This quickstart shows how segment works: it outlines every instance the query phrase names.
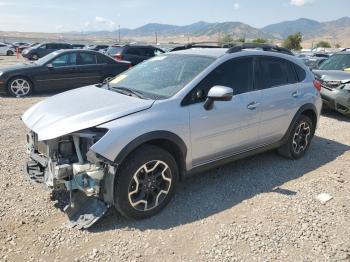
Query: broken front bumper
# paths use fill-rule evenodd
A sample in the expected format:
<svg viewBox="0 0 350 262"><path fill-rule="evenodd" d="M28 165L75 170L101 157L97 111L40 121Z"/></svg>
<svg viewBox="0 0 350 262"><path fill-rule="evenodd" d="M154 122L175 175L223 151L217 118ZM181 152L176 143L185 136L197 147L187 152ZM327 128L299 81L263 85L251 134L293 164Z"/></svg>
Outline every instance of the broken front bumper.
<svg viewBox="0 0 350 262"><path fill-rule="evenodd" d="M84 228L88 228L104 215L110 205L104 201L104 193L102 191L103 185L103 181L110 170L107 165L102 162L93 163L82 157L80 150L81 144L85 144L82 138L71 138L72 145L67 145L68 141L66 137L58 142L67 144L59 145L68 152L78 152L78 158L71 155L68 158L56 157L54 150L57 146L57 141L38 142L36 134L30 132L27 137L29 158L25 169L30 179L37 183L43 183L45 187L53 191L58 190L66 191L69 196L69 201L64 210L68 216L71 227ZM75 149L70 151L70 146Z"/></svg>
<svg viewBox="0 0 350 262"><path fill-rule="evenodd" d="M321 95L324 105L329 108L337 111L345 115L350 115L350 94L349 90L346 90L334 88L328 88L322 87L321 91Z"/></svg>

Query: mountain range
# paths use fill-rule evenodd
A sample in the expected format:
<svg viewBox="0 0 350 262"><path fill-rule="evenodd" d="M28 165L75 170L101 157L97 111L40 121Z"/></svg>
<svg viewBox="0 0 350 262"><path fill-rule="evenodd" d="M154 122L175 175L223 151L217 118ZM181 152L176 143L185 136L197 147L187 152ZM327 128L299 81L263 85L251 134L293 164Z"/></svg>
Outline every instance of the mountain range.
<svg viewBox="0 0 350 262"><path fill-rule="evenodd" d="M150 23L135 29L121 29L120 32L123 37L135 38L140 37L148 37L156 34L161 37L165 37L185 35L190 35L191 37L210 36L216 36L220 34L229 34L237 38L244 37L248 39L251 39L259 37L270 39L284 39L289 35L297 32L301 32L304 38L307 39L324 36L328 39L334 37L338 37L340 32L343 32L350 29L350 17L344 17L337 20L326 22L319 22L314 20L303 18L292 21L286 21L266 26L262 28L255 28L247 24L239 22L233 22L211 23L201 21L190 25L181 26L166 24ZM115 36L119 31L109 32L111 31L99 31L97 32L82 32L81 34L86 35Z"/></svg>
<svg viewBox="0 0 350 262"><path fill-rule="evenodd" d="M0 32L0 38L8 41L18 39L33 41L40 41L57 40L88 43L92 42L107 43L115 43L120 32L122 42L140 42L155 43L155 39L158 43L177 43L217 41L219 37L228 34L232 36L236 39L241 38L245 38L249 40L257 38L265 38L272 42L279 44L289 35L297 32L301 32L303 36L303 47L310 47L319 41L324 40L329 41L334 47L337 43L344 47L350 47L350 17L344 17L333 21L323 22L302 18L292 21L285 21L278 23L269 25L262 28L257 28L241 22L232 22L210 23L202 21L193 24L182 26L166 24L150 23L134 29L123 28L119 31L91 31L75 32L53 33L33 33L11 32Z"/></svg>

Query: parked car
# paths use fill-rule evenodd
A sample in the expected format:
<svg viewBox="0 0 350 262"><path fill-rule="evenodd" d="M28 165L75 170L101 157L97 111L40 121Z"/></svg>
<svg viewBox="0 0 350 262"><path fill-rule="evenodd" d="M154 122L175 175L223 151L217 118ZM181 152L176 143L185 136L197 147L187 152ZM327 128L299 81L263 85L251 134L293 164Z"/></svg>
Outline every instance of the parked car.
<svg viewBox="0 0 350 262"><path fill-rule="evenodd" d="M2 43L0 43L0 55L5 55L10 56L15 54L15 52L16 52L14 47L8 44Z"/></svg>
<svg viewBox="0 0 350 262"><path fill-rule="evenodd" d="M161 54L165 53L162 49L151 46L145 45L114 45L110 46L106 53L112 57L117 60L123 60L131 62L132 66L139 64L139 63L158 55Z"/></svg>
<svg viewBox="0 0 350 262"><path fill-rule="evenodd" d="M24 46L24 45L29 46L30 44L26 42L15 42L11 44L15 47Z"/></svg>
<svg viewBox="0 0 350 262"><path fill-rule="evenodd" d="M21 53L25 50L35 46L41 43L36 42L34 43L33 43L27 46L19 47L19 49Z"/></svg>
<svg viewBox="0 0 350 262"><path fill-rule="evenodd" d="M71 45L70 44L62 43L43 43L34 46L30 48L26 49L22 52L22 56L29 59L30 60L36 60L45 56L55 51L63 49L73 49Z"/></svg>
<svg viewBox="0 0 350 262"><path fill-rule="evenodd" d="M125 72L100 88L93 86L81 88L52 97L37 104L24 113L22 119L30 131L27 137L30 158L27 168L28 173L32 179L43 182L50 188L60 188L70 192L71 204L65 208L73 227L88 228L105 213L108 207L114 205L124 216L135 219L148 218L163 209L170 200L179 181L186 176L240 158L267 150L276 149L284 156L294 160L303 157L308 150L319 119L322 103L319 91L320 84L309 69L295 57L275 51L247 50L243 47L230 49L192 49L164 54L149 60Z"/></svg>
<svg viewBox="0 0 350 262"><path fill-rule="evenodd" d="M90 50L98 51L106 49L110 46L107 45L91 45L87 46L87 49Z"/></svg>
<svg viewBox="0 0 350 262"><path fill-rule="evenodd" d="M107 81L117 75L126 70L130 67L130 63L123 61L118 62L111 58L98 52L85 50L58 50L34 62L21 64L6 68L0 68L0 93L7 93L13 96L29 96L33 91L52 90L64 90L100 83Z"/></svg>
<svg viewBox="0 0 350 262"><path fill-rule="evenodd" d="M325 108L328 108L337 111L346 116L350 116L350 51L345 51L333 55L325 61L320 65L318 70L313 70L317 78L322 84L321 94L323 102Z"/></svg>
<svg viewBox="0 0 350 262"><path fill-rule="evenodd" d="M84 49L86 46L87 45L81 44L72 44L72 48L75 49Z"/></svg>

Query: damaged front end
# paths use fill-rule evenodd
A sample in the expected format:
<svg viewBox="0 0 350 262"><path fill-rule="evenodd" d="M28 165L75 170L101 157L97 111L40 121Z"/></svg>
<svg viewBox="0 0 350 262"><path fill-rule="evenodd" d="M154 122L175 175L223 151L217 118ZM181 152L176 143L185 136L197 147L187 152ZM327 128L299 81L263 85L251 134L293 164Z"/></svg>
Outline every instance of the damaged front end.
<svg viewBox="0 0 350 262"><path fill-rule="evenodd" d="M115 171L113 164L92 152L89 148L96 143L108 130L95 128L85 130L49 140L43 141L38 141L38 135L32 131L27 134L27 149L30 159L27 163L27 172L30 178L36 182L44 183L46 187L52 190L66 190L69 194L69 203L64 209L68 216L71 227L84 228L88 228L104 215L109 206L113 204L113 192L107 192L105 185L108 183L113 183L113 179Z"/></svg>

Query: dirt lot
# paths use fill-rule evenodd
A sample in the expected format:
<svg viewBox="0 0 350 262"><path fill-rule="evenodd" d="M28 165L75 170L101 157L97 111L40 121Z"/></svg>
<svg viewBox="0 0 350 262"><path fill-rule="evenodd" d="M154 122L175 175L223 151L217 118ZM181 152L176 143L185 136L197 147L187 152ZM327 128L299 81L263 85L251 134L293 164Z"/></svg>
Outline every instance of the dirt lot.
<svg viewBox="0 0 350 262"><path fill-rule="evenodd" d="M328 113L323 116L309 152L303 160L291 161L280 157L274 152L270 152L236 162L214 170L190 178L181 183L173 200L163 212L153 218L138 222L126 220L112 210L91 229L84 231L66 228L66 219L60 203L50 201L49 195L40 185L29 182L24 175L23 167L26 160L25 147L25 136L26 130L20 119L21 114L32 105L50 95L46 95L23 99L0 97L0 261L206 261L350 261L350 120L334 113ZM320 193L328 193L334 198L323 205L316 198ZM0 56L0 65L15 62Z"/></svg>

